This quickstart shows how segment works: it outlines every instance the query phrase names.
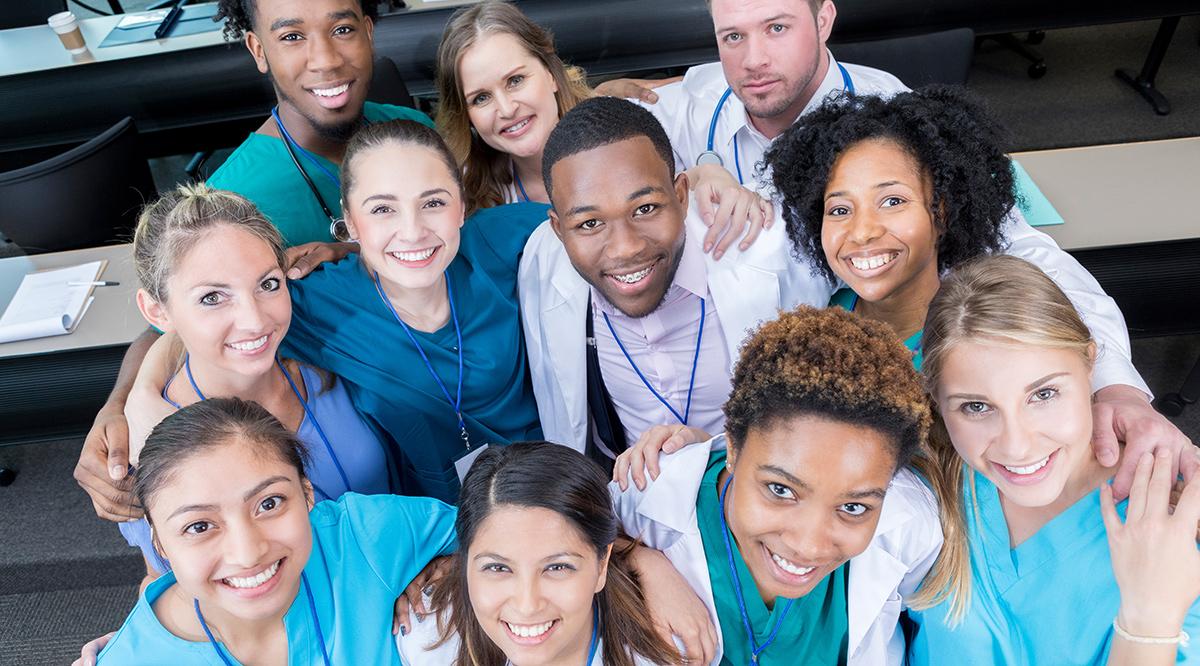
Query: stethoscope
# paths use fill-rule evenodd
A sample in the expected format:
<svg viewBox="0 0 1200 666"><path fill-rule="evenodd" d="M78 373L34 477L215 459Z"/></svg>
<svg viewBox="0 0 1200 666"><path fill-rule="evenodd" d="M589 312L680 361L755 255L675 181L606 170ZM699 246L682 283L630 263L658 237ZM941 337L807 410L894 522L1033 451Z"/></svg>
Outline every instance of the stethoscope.
<svg viewBox="0 0 1200 666"><path fill-rule="evenodd" d="M327 205L311 178L301 164L296 153L297 149L302 154L332 182L336 188L340 189L340 179L332 173L314 156L292 139L282 122L278 112L278 105L271 109L271 114L283 138L285 147L295 167L310 190L322 211L330 221L330 236L337 240L343 240L348 238L348 231L344 220L334 216L331 210Z"/></svg>
<svg viewBox="0 0 1200 666"><path fill-rule="evenodd" d="M725 104L732 93L732 87L728 87L719 99L711 119L708 131L706 149L696 158L696 164L715 164L719 166L725 166L722 157L714 151L716 125ZM741 168L737 134L733 135L733 146L734 164L739 184L744 185L743 177ZM844 66L840 63L835 63L841 74L845 91L852 95L855 94L855 88L850 75Z"/></svg>

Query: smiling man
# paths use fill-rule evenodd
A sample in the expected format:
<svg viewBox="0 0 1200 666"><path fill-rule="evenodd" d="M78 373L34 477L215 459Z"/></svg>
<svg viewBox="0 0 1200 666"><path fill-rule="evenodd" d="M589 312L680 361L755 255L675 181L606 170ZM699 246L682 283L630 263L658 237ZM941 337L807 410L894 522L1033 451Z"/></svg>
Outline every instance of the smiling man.
<svg viewBox="0 0 1200 666"><path fill-rule="evenodd" d="M277 97L276 111L210 176L209 185L234 191L253 201L282 232L286 245L332 241L331 218L341 217L339 167L348 139L364 123L402 118L415 120L433 126L429 118L417 110L365 101L372 77L374 2L354 0L220 0L219 15L227 19L226 34L230 39L242 39L260 71L270 77Z"/></svg>

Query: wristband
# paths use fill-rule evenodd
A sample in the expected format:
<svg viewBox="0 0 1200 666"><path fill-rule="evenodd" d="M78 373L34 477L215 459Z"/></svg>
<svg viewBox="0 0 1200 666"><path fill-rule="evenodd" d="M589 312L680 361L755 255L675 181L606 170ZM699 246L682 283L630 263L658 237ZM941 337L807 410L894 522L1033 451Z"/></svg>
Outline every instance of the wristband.
<svg viewBox="0 0 1200 666"><path fill-rule="evenodd" d="M1114 631L1120 638L1133 643L1159 645L1176 644L1184 648L1189 646L1190 638L1189 634L1182 629L1177 635L1170 637L1152 637L1133 635L1120 626L1118 619L1114 617L1113 626Z"/></svg>

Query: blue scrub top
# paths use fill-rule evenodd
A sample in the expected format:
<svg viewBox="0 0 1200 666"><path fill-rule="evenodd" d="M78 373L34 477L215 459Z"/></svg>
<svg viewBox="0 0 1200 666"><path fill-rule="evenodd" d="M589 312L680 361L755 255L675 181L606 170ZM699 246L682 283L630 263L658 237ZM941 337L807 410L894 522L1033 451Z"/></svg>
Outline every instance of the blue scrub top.
<svg viewBox="0 0 1200 666"><path fill-rule="evenodd" d="M335 264L328 264L301 280L290 282L294 318L282 348L286 354L331 370L348 383L355 406L395 441L401 466L401 492L456 502L459 485L453 462L466 453L456 415L416 348L378 293L372 277L356 253ZM540 439L542 434L530 378L518 305L517 272L520 254L531 232L547 218L547 204L521 203L480 210L462 226L459 252L447 268L463 338L462 412L473 446ZM453 398L458 382L458 348L453 322L432 333L413 331L434 369Z"/></svg>
<svg viewBox="0 0 1200 666"><path fill-rule="evenodd" d="M350 493L335 502L329 501L316 505L310 514L313 543L311 555L304 570L312 591L320 626L332 664L400 665L391 630L394 602L407 585L432 558L455 551L455 509L434 499L386 495L366 496ZM168 663L172 666L223 666L211 643L186 641L164 629L153 610L153 603L176 582L174 573L167 573L149 585L116 635L99 655L99 665L108 666L127 664ZM324 666L306 593L301 588L284 617L289 649L288 666Z"/></svg>
<svg viewBox="0 0 1200 666"><path fill-rule="evenodd" d="M849 288L844 288L836 291L830 299L829 306L837 306L853 313L858 301L858 295ZM923 331L919 330L908 338L903 341L904 345L908 348L913 355L912 360L915 369L920 373L923 359L922 341Z"/></svg>
<svg viewBox="0 0 1200 666"><path fill-rule="evenodd" d="M1112 624L1121 602L1113 572L1097 489L1089 493L1016 548L1010 548L1008 529L996 487L982 475L966 469L965 479L975 478L975 492L964 482L964 501L971 558L972 594L964 621L953 629L946 624L948 602L924 611L908 611L917 629L910 643L909 663L918 666L930 664L1043 664L1059 666L1084 665L1103 666L1107 661L1113 637ZM1200 636L1200 603L1193 606L1185 621L1184 629L1193 636ZM1192 647L1179 650L1178 663L1200 663L1200 642L1193 642ZM1118 504L1118 513L1124 518L1127 502Z"/></svg>
<svg viewBox="0 0 1200 666"><path fill-rule="evenodd" d="M305 414L296 433L297 437L307 448L310 459L305 471L314 488L314 499L318 502L339 497L348 490L364 494L388 493L399 480L389 478L392 465L388 458L388 448L376 433L358 413L351 402L345 383L334 377L331 386L326 391L321 371L300 363L300 376L292 379L302 381L308 405L329 441L329 448L321 437L316 424ZM158 554L152 543L149 524L143 519L118 524L118 528L129 544L140 549L149 566L158 574L171 570L169 562ZM347 488L334 461L335 456L351 485Z"/></svg>

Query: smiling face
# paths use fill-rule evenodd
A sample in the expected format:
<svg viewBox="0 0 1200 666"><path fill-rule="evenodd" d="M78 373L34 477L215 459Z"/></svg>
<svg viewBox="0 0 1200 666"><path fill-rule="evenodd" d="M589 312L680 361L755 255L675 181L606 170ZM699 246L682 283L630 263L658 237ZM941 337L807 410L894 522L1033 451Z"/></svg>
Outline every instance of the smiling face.
<svg viewBox="0 0 1200 666"><path fill-rule="evenodd" d="M835 274L865 301L874 302L927 293L931 297L938 285L937 232L930 211L931 183L915 160L898 144L890 140L869 140L853 145L839 156L832 169L825 193L821 238L826 260Z"/></svg>
<svg viewBox="0 0 1200 666"><path fill-rule="evenodd" d="M770 422L765 428L750 428L741 447L729 449L734 475L725 503L729 528L764 600L770 603L777 597L796 598L806 595L825 577L853 557L864 551L874 536L886 491L897 466L894 447L886 436L874 429L816 417L800 416Z"/></svg>
<svg viewBox="0 0 1200 666"><path fill-rule="evenodd" d="M152 521L157 546L172 565L181 592L199 601L209 622L254 621L282 617L297 594L301 573L311 552L311 527L307 516L311 497L296 468L253 443L237 440L199 452L176 466L167 482L152 495L146 509Z"/></svg>
<svg viewBox="0 0 1200 666"><path fill-rule="evenodd" d="M670 285L681 259L685 241L684 222L687 213L688 193L687 179L681 172L672 183L670 169L648 138L640 136L572 154L553 164L550 220L577 272L615 307L630 317L643 317L658 308Z"/></svg>
<svg viewBox="0 0 1200 666"><path fill-rule="evenodd" d="M982 342L963 342L948 350L936 391L938 407L957 453L974 469L987 477L1010 503L1029 508L1045 506L1057 500L1075 474L1090 461L1092 425L1090 367L1080 353L1065 349L1004 346Z"/></svg>
<svg viewBox="0 0 1200 666"><path fill-rule="evenodd" d="M499 506L481 523L466 555L468 592L475 617L487 635L515 665L582 663L592 635L593 598L605 586L608 557L600 558L576 527L556 512L542 508Z"/></svg>
<svg viewBox="0 0 1200 666"><path fill-rule="evenodd" d="M281 114L303 117L319 135L346 141L359 123L372 75L373 25L370 19L362 15L361 4L355 0L256 0L255 29L246 35L246 45L254 57L260 72L270 75L280 104Z"/></svg>
<svg viewBox="0 0 1200 666"><path fill-rule="evenodd" d="M138 292L138 304L147 319L161 330L178 334L189 354L193 366L200 365L237 376L255 378L273 370L277 350L290 325L291 303L283 272L271 247L257 236L230 224L217 224L196 241L192 248L177 260L166 283L167 303L155 302L144 289Z"/></svg>
<svg viewBox="0 0 1200 666"><path fill-rule="evenodd" d="M831 31L836 11L832 2L825 0L815 14L808 0L712 0L711 9L721 62L727 81L752 118L780 119L784 127L798 117L819 86L828 64L825 43Z"/></svg>
<svg viewBox="0 0 1200 666"><path fill-rule="evenodd" d="M378 271L381 281L394 288L419 289L431 287L440 281L446 268L458 253L464 210L460 188L450 169L434 150L393 140L361 151L352 158L353 188L344 194L343 210L350 233L360 243L360 256L371 270Z"/></svg>
<svg viewBox="0 0 1200 666"><path fill-rule="evenodd" d="M481 35L460 57L458 70L470 122L483 141L498 151L518 157L540 156L548 136L558 122L557 85L549 70L510 33L491 33Z"/></svg>

